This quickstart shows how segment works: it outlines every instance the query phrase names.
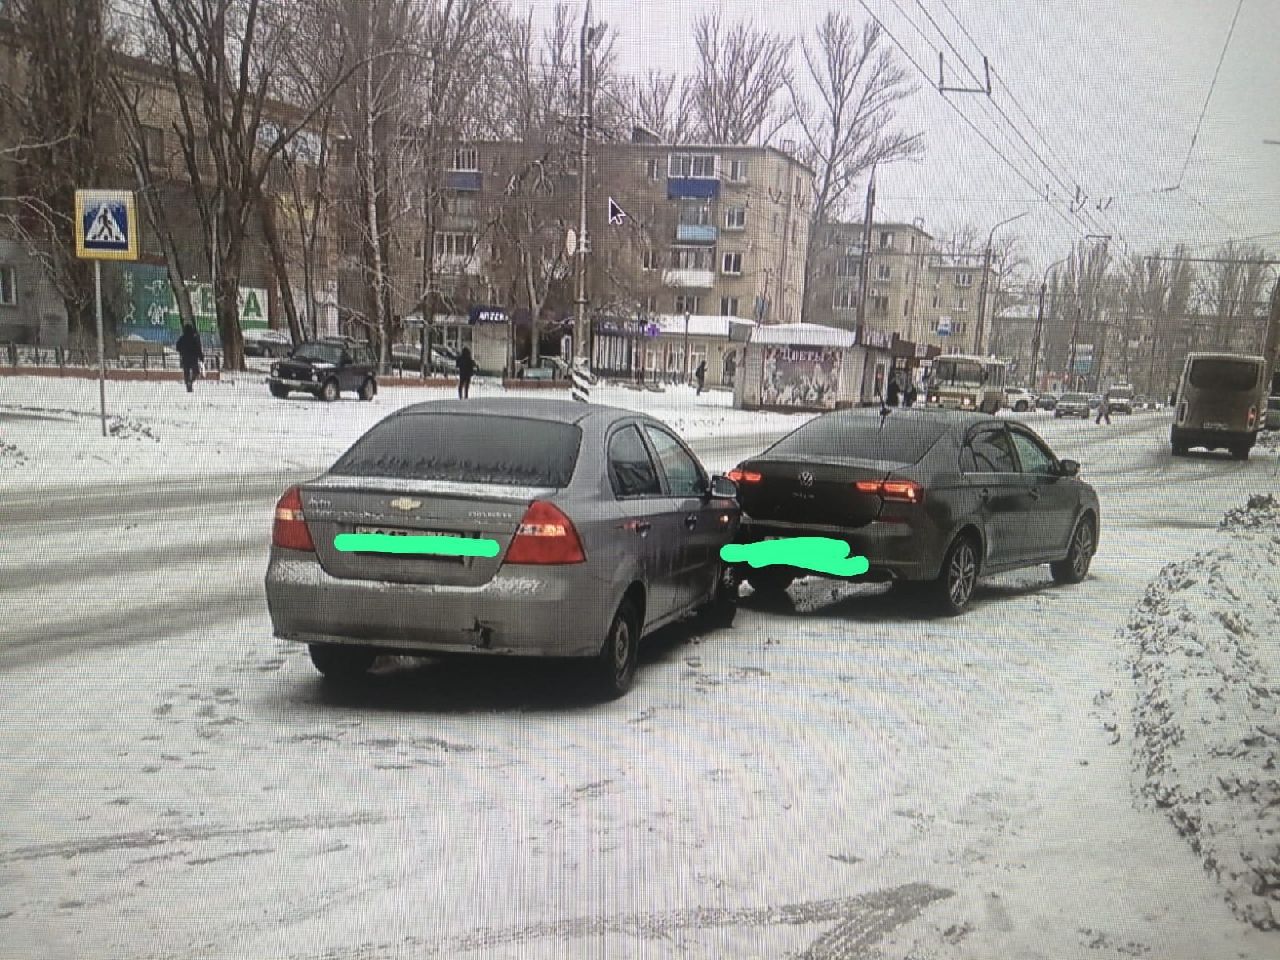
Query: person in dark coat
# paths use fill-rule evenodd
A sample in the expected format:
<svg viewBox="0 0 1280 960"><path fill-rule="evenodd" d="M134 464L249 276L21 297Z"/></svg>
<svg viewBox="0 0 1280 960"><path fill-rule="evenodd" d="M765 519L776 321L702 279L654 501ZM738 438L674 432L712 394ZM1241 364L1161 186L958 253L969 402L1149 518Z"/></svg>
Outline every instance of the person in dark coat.
<svg viewBox="0 0 1280 960"><path fill-rule="evenodd" d="M459 398L469 398L469 388L476 366L469 347L463 347L457 361L457 365L459 374L458 391Z"/></svg>
<svg viewBox="0 0 1280 960"><path fill-rule="evenodd" d="M695 377L697 385L697 393L699 396L705 387L706 367L706 363L704 358L699 363L695 371Z"/></svg>
<svg viewBox="0 0 1280 960"><path fill-rule="evenodd" d="M903 394L903 400L904 406L909 408L913 406L918 397L918 393L917 389L913 383L909 382Z"/></svg>
<svg viewBox="0 0 1280 960"><path fill-rule="evenodd" d="M887 390L885 402L888 407L895 407L899 406L900 398L900 389L896 377L890 380Z"/></svg>
<svg viewBox="0 0 1280 960"><path fill-rule="evenodd" d="M193 392L193 381L198 378L200 373L200 364L204 358L200 338L194 325L187 323L175 346L179 354L187 392Z"/></svg>
<svg viewBox="0 0 1280 960"><path fill-rule="evenodd" d="M1106 424L1111 425L1110 406L1107 396L1103 395L1097 409L1097 415L1095 419L1095 424L1100 424L1105 417Z"/></svg>

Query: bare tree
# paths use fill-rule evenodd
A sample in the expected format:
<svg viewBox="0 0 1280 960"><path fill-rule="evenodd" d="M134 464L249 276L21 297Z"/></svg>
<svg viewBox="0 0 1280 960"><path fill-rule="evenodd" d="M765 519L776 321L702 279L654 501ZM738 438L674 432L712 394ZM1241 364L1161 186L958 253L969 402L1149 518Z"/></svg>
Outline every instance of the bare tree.
<svg viewBox="0 0 1280 960"><path fill-rule="evenodd" d="M681 144L690 141L693 133L692 86L683 83L677 75L649 69L643 78L626 78L622 83L621 98L626 105L629 120L644 127L658 137L662 143Z"/></svg>
<svg viewBox="0 0 1280 960"><path fill-rule="evenodd" d="M150 0L150 15L157 29L163 68L176 96L179 118L172 124L179 140L194 203L209 237L217 320L226 366L243 370L243 343L239 321L239 283L254 212L261 211L261 198L267 176L290 143L311 124L355 68L351 65L311 102L285 106L277 99L282 90L281 69L303 19L315 13L308 5L255 0Z"/></svg>
<svg viewBox="0 0 1280 960"><path fill-rule="evenodd" d="M1265 285L1272 268L1266 261L1271 258L1265 249L1255 244L1244 244L1228 241L1212 256L1222 262L1209 264L1201 271L1196 291L1196 300L1200 310L1212 317L1210 340L1221 347L1249 351L1257 348L1257 325L1251 322L1265 315L1267 307Z"/></svg>
<svg viewBox="0 0 1280 960"><path fill-rule="evenodd" d="M105 185L110 169L109 103L105 81L110 68L110 41L106 30L104 0L15 0L4 10L17 29L23 60L14 85L0 85L0 111L16 120L20 138L18 144L9 148L7 158L16 166L17 195L6 200L3 221L46 271L66 309L70 336L74 342L92 336L93 277L89 264L74 255L74 193L77 188Z"/></svg>
<svg viewBox="0 0 1280 960"><path fill-rule="evenodd" d="M690 101L696 119L699 136L708 142L722 144L769 143L789 119L782 108L781 97L791 78L789 63L792 42L743 22L725 29L718 13L700 15L694 23L694 37L699 57L697 71L689 80L692 85Z"/></svg>

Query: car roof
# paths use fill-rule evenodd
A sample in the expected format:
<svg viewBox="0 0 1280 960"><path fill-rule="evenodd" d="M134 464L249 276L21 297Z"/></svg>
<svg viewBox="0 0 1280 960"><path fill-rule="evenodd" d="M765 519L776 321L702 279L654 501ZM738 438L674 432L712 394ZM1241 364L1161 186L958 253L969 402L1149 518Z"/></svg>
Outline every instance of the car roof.
<svg viewBox="0 0 1280 960"><path fill-rule="evenodd" d="M888 418L891 422L904 416L934 423L941 430L951 429L966 430L979 423L1003 423L1003 419L984 413L940 408L918 407L892 408ZM879 407L860 407L827 413L826 417L846 417L852 419L880 419Z"/></svg>
<svg viewBox="0 0 1280 960"><path fill-rule="evenodd" d="M590 418L599 418L606 424L626 419L636 418L657 422L654 418L644 413L598 404L559 399L500 397L487 397L470 399L445 399L422 402L403 408L392 416L422 414L461 413L484 416L506 416L573 424L578 424Z"/></svg>

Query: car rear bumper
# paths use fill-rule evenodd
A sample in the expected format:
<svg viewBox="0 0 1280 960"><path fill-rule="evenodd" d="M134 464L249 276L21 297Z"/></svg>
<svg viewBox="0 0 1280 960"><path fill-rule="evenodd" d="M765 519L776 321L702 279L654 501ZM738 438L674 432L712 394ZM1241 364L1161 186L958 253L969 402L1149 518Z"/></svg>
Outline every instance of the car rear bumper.
<svg viewBox="0 0 1280 960"><path fill-rule="evenodd" d="M753 543L770 538L787 537L825 537L849 543L849 556L865 556L870 568L864 578L870 580L889 578L904 579L931 579L937 575L941 563L930 537L921 537L918 531L908 524L898 523L874 522L855 529L829 528L822 526L774 521L754 521L744 516L736 539L737 543ZM800 576L829 576L822 573L800 567L786 568Z"/></svg>
<svg viewBox="0 0 1280 960"><path fill-rule="evenodd" d="M322 385L314 381L307 381L290 379L275 377L269 378L269 384L273 386L282 387L292 390L314 392L319 390Z"/></svg>
<svg viewBox="0 0 1280 960"><path fill-rule="evenodd" d="M1192 447L1201 446L1211 449L1245 445L1252 447L1256 441L1257 430L1242 430L1187 428L1174 425L1171 429L1171 441Z"/></svg>
<svg viewBox="0 0 1280 960"><path fill-rule="evenodd" d="M618 600L605 586L581 570L566 574L563 568L521 567L501 570L487 584L466 587L342 579L327 574L314 555L274 548L266 576L266 596L275 636L285 640L366 646L409 653L439 652L564 657L592 656L599 651Z"/></svg>

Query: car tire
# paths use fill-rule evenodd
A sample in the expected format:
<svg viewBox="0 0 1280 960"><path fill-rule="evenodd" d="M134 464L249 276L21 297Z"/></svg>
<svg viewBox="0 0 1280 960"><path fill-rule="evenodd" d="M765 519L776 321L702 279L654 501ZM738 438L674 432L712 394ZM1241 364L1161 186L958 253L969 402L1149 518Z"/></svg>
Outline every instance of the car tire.
<svg viewBox="0 0 1280 960"><path fill-rule="evenodd" d="M1027 402L1023 401L1018 401L1014 408L1016 412L1026 412L1028 408Z"/></svg>
<svg viewBox="0 0 1280 960"><path fill-rule="evenodd" d="M365 647L316 643L311 643L308 647L310 657L314 666L326 679L336 681L353 681L365 676L377 657L376 652Z"/></svg>
<svg viewBox="0 0 1280 960"><path fill-rule="evenodd" d="M358 393L360 401L372 401L376 393L376 383L371 377L362 383Z"/></svg>
<svg viewBox="0 0 1280 960"><path fill-rule="evenodd" d="M601 650L592 666L594 688L602 700L614 700L624 695L633 687L638 657L640 622L634 605L630 599L623 599L612 620Z"/></svg>
<svg viewBox="0 0 1280 960"><path fill-rule="evenodd" d="M732 565L721 562L718 567L716 577L716 585L712 597L698 612L699 624L707 629L723 629L731 627L736 616L739 596L739 579L737 569Z"/></svg>
<svg viewBox="0 0 1280 960"><path fill-rule="evenodd" d="M1175 457L1185 457L1188 453L1189 447L1183 443L1173 442L1171 445L1171 454Z"/></svg>
<svg viewBox="0 0 1280 960"><path fill-rule="evenodd" d="M329 379L323 383L318 394L319 399L326 402L333 402L339 399L340 395L339 383L333 379Z"/></svg>
<svg viewBox="0 0 1280 960"><path fill-rule="evenodd" d="M285 387L272 384L274 385L270 385L270 392L272 396L278 399L287 399L290 391Z"/></svg>
<svg viewBox="0 0 1280 960"><path fill-rule="evenodd" d="M1091 515L1084 515L1077 523L1072 533L1067 556L1064 560L1050 563L1050 568L1054 581L1059 584L1074 584L1083 581L1087 575L1096 546L1097 540L1095 523Z"/></svg>
<svg viewBox="0 0 1280 960"><path fill-rule="evenodd" d="M783 596L795 578L795 574L785 571L767 567L759 570L754 569L745 575L746 582L751 585L754 592L763 598L779 598Z"/></svg>
<svg viewBox="0 0 1280 960"><path fill-rule="evenodd" d="M974 538L968 534L956 538L946 552L939 576L931 583L932 604L937 612L945 616L954 616L963 612L971 600L979 573L979 549Z"/></svg>

